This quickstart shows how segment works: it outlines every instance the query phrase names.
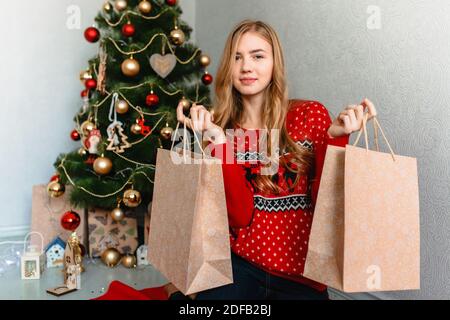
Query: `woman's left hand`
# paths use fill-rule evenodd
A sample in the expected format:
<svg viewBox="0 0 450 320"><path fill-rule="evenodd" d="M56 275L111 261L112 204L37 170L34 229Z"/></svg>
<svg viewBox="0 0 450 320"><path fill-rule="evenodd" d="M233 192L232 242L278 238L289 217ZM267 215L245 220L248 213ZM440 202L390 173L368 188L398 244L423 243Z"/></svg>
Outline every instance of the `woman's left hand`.
<svg viewBox="0 0 450 320"><path fill-rule="evenodd" d="M370 100L366 98L360 105L350 105L345 108L334 121L331 125L328 131L329 136L334 138L351 134L352 133L361 130L363 122L364 112L367 108L369 111L369 115L368 120L369 120L376 116L377 112L375 106Z"/></svg>

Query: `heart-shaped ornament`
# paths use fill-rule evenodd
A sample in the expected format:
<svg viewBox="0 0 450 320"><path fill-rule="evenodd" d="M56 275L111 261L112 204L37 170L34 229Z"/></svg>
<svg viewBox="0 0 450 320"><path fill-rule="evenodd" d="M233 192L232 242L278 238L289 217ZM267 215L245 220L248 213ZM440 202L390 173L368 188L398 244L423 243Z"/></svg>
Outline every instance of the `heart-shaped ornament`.
<svg viewBox="0 0 450 320"><path fill-rule="evenodd" d="M172 72L176 65L177 61L175 55L171 54L167 54L163 56L159 54L154 54L150 57L149 61L152 68L160 77L165 78Z"/></svg>

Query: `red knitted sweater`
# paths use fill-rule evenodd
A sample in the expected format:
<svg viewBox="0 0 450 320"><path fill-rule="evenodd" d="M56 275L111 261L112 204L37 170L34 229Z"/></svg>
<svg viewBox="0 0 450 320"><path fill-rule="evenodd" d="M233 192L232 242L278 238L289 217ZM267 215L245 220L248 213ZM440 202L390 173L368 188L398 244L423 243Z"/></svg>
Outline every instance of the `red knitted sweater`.
<svg viewBox="0 0 450 320"><path fill-rule="evenodd" d="M252 144L249 140L234 136L234 142L229 137L227 143L212 146L212 156L223 160L223 173L230 229L231 250L236 254L269 273L278 276L308 285L320 291L326 290L326 286L306 278L302 276L308 249L308 244L314 211L327 145L344 146L349 142L349 135L333 139L327 133L332 121L326 108L320 102L295 100L291 102L286 121L287 130L291 138L300 145L313 150L315 155L314 173L307 175L302 175L296 188L290 188L296 176L280 166L272 179L285 190L280 195L256 193L252 180L259 173L260 155L257 144ZM245 132L254 131L259 138L259 131L240 128ZM237 148L244 143L243 149Z"/></svg>

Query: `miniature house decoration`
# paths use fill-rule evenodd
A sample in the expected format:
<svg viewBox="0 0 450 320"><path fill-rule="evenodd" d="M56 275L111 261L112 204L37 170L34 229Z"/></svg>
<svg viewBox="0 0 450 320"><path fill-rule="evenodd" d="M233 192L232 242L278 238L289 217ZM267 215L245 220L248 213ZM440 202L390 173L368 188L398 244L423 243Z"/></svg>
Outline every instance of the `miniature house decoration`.
<svg viewBox="0 0 450 320"><path fill-rule="evenodd" d="M59 237L56 237L47 247L46 251L47 267L47 268L58 267L63 267L64 265L64 255L66 243Z"/></svg>
<svg viewBox="0 0 450 320"><path fill-rule="evenodd" d="M21 256L21 275L22 279L26 280L31 279L39 279L45 267L45 255L43 251L43 245L44 239L41 233L37 232L29 232L25 237L24 244L24 248L23 252ZM29 245L27 249L27 240L29 236L34 234L39 235L41 239L41 245L39 249L36 245Z"/></svg>
<svg viewBox="0 0 450 320"><path fill-rule="evenodd" d="M137 262L138 266L142 266L149 265L149 263L147 257L148 249L147 245L141 245L137 250L136 254L137 256Z"/></svg>

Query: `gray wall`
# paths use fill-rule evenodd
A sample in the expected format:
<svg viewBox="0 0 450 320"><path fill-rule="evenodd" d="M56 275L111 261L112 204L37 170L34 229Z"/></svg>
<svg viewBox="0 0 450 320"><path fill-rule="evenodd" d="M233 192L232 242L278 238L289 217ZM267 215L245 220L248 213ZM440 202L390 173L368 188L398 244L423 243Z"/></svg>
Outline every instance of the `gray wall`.
<svg viewBox="0 0 450 320"><path fill-rule="evenodd" d="M418 157L421 213L421 273L422 289L417 291L378 293L374 296L389 299L450 299L450 168L448 159L450 146L450 109L447 104L450 99L450 40L450 2L446 0L421 1L417 0L283 0L277 4L270 0L197 0L196 24L197 44L210 54L213 60L210 70L214 75L228 33L235 24L245 18L261 19L273 25L281 37L287 61L291 97L320 100L334 116L347 104L358 103L366 96L374 101L379 111L379 118L395 151L399 154ZM379 29L373 29L373 12L371 6L377 6L380 11L381 24Z"/></svg>

